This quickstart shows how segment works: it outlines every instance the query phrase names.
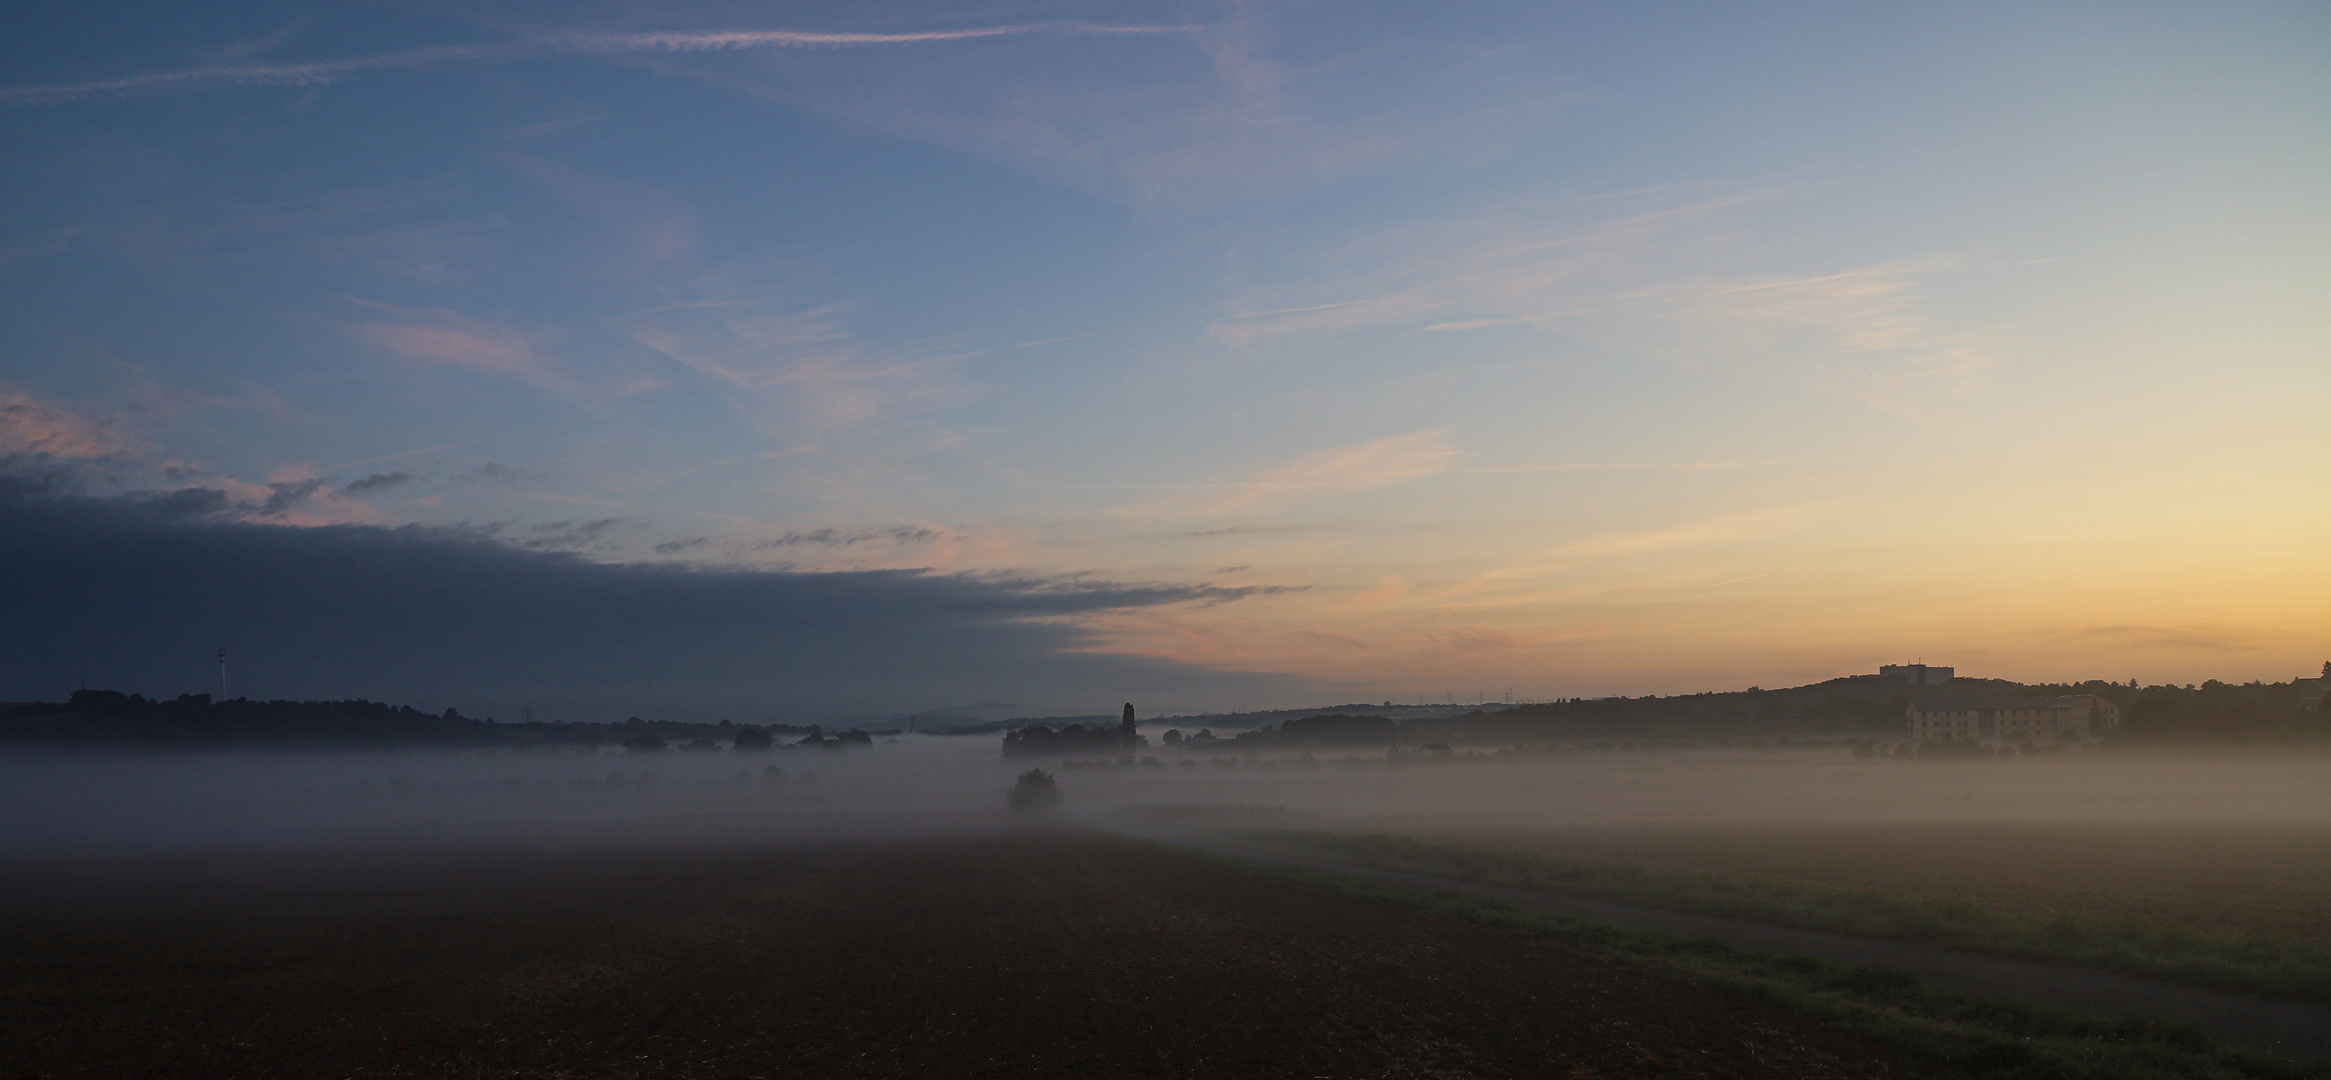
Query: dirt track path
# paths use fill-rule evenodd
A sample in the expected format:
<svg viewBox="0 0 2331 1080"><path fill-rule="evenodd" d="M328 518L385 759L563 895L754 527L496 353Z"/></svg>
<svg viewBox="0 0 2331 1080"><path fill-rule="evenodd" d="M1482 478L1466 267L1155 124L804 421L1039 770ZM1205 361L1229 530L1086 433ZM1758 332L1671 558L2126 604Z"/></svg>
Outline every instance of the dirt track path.
<svg viewBox="0 0 2331 1080"><path fill-rule="evenodd" d="M1833 962L1905 969L1934 984L1971 993L2039 1002L2099 1015L2135 1013L2196 1021L2222 1039L2302 1058L2331 1058L2331 1007L1925 947L1506 887L1296 858L1179 837L1152 834L1152 838L1217 854L1402 886L1500 900L1533 911L1612 922L1776 953L1802 955Z"/></svg>

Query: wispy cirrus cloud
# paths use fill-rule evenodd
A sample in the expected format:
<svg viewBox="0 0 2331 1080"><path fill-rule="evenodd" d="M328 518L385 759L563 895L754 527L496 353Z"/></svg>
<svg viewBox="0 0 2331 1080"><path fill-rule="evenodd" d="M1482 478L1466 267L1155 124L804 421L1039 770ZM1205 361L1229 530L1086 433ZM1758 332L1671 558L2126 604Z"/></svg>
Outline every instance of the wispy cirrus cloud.
<svg viewBox="0 0 2331 1080"><path fill-rule="evenodd" d="M1802 532L1832 509L1828 504L1785 505L1728 513L1656 528L1599 532L1484 571L1450 586L1416 593L1417 598L1439 604L1505 603L1542 600L1576 591L1576 586L1548 590L1548 579L1601 562L1642 559L1680 552L1721 551L1734 546ZM1662 588L1687 583L1683 578L1663 578L1649 583ZM1692 579L1690 583L1709 584L1703 579Z"/></svg>
<svg viewBox="0 0 2331 1080"><path fill-rule="evenodd" d="M40 454L63 459L137 458L150 448L144 441L117 429L114 424L49 404L21 391L0 389L0 454Z"/></svg>
<svg viewBox="0 0 2331 1080"><path fill-rule="evenodd" d="M1317 451L1263 473L1241 485L1243 489L1212 505L1210 513L1223 514L1257 510L1327 491L1352 492L1386 488L1449 470L1456 457L1456 450L1446 442L1444 431L1433 429L1376 440L1359 445Z"/></svg>
<svg viewBox="0 0 2331 1080"><path fill-rule="evenodd" d="M760 70L690 71L736 89L900 137L941 145L1110 200L1158 209L1199 209L1288 195L1317 184L1400 170L1460 171L1498 156L1547 127L1576 94L1574 85L1531 53L1407 33L1393 58L1382 46L1355 42L1335 10L1244 7L1209 25L1185 27L1174 49L1113 49L1108 79L1094 79L1091 58L1028 51L850 59L851 67L797 50L774 56Z"/></svg>
<svg viewBox="0 0 2331 1080"><path fill-rule="evenodd" d="M1303 532L1312 531L1316 526L1290 525L1286 526L1238 526L1193 530L1180 535L1196 538L1203 538Z"/></svg>
<svg viewBox="0 0 2331 1080"><path fill-rule="evenodd" d="M267 34L232 41L202 50L202 58L218 64L245 60L275 50L307 27L308 20L304 18L289 23Z"/></svg>
<svg viewBox="0 0 2331 1080"><path fill-rule="evenodd" d="M699 228L698 216L684 201L650 186L598 177L546 159L507 152L496 156L501 162L530 179L579 212L596 227L594 232L614 242L613 257L605 260L616 273L628 276L677 260L694 246Z"/></svg>
<svg viewBox="0 0 2331 1080"><path fill-rule="evenodd" d="M1687 549L1786 534L1803 529L1827 510L1826 506L1812 504L1783 506L1726 514L1663 528L1599 533L1544 552L1548 566L1564 566L1606 557Z"/></svg>
<svg viewBox="0 0 2331 1080"><path fill-rule="evenodd" d="M538 366L539 358L529 341L512 331L486 325L451 312L442 312L437 324L407 325L375 323L354 324L349 328L354 334L401 356L432 363L442 363L488 373L512 375L527 373Z"/></svg>
<svg viewBox="0 0 2331 1080"><path fill-rule="evenodd" d="M1363 331L1453 334L1521 325L1681 364L1716 365L1775 375L1915 420L1916 404L2002 363L1999 344L1988 331L1951 329L1935 316L1921 282L1954 264L1946 258L1902 259L1816 273L1775 272L1742 214L1785 197L1784 191L1746 191L1695 198L1608 217L1616 207L1676 198L1678 192L1662 191L1603 198L1535 199L1398 226L1340 244L1286 255L1307 272L1286 282L1241 288L1209 330L1212 339L1238 350Z"/></svg>
<svg viewBox="0 0 2331 1080"><path fill-rule="evenodd" d="M856 303L831 296L810 266L782 256L765 256L719 265L668 291L673 301L611 320L617 332L705 377L757 430L789 438L850 433L966 402L977 392L960 377L961 350L874 347L860 341L850 323Z"/></svg>
<svg viewBox="0 0 2331 1080"><path fill-rule="evenodd" d="M1833 464L1849 460L1842 458L1741 458L1685 461L1589 462L1566 462L1492 467L1463 470L1473 474L1588 473L1607 472L1687 472Z"/></svg>
<svg viewBox="0 0 2331 1080"><path fill-rule="evenodd" d="M1841 348L1861 353L1912 346L1933 331L1921 308L1913 276L1926 267L1913 263L1890 263L1824 275L1784 278L1715 288L1701 292L1685 311L1698 318L1743 320L1817 327L1828 333Z"/></svg>
<svg viewBox="0 0 2331 1080"><path fill-rule="evenodd" d="M1359 238L1289 254L1306 272L1293 283L1245 287L1232 298L1233 311L1213 324L1211 336L1233 347L1394 326L1446 333L1521 323L1542 326L1651 304L1675 289L1673 256L1725 213L1767 199L1770 193L1740 191L1613 215L1608 199L1529 200L1387 228Z"/></svg>
<svg viewBox="0 0 2331 1080"><path fill-rule="evenodd" d="M563 393L574 393L577 385L539 347L535 335L473 318L447 309L408 307L369 301L355 301L377 318L347 323L344 328L351 335L397 357L422 364L442 366L524 382Z"/></svg>
<svg viewBox="0 0 2331 1080"><path fill-rule="evenodd" d="M113 199L94 206L73 237L93 249L127 256L180 273L239 272L352 275L367 288L381 287L376 275L393 279L393 287L465 285L507 270L509 256L522 238L511 216L475 204L476 186L456 169L385 183L369 176L362 182L302 190L241 180L213 187L200 178L158 177L127 170L125 180L109 185Z"/></svg>
<svg viewBox="0 0 2331 1080"><path fill-rule="evenodd" d="M1192 489L1194 494L1172 496L1126 508L1122 513L1135 518L1180 517L1217 517L1270 512L1307 499L1381 489L1449 471L1458 454L1447 442L1444 430L1435 428L1354 445L1318 450L1253 474L1246 479L1155 486ZM1278 531L1264 526L1198 529L1184 535L1202 537Z"/></svg>
<svg viewBox="0 0 2331 1080"><path fill-rule="evenodd" d="M2105 644L2111 647L2126 649L2197 650L2236 650L2255 647L2260 644L2263 636L2254 631L2212 623L2190 623L2175 625L2127 624L2089 627L2072 630L2041 631L2035 636Z"/></svg>
<svg viewBox="0 0 2331 1080"><path fill-rule="evenodd" d="M296 63L229 63L84 81L0 89L0 107L57 105L242 86L313 87L382 71L416 70L562 56L617 56L629 54L675 54L772 49L828 49L925 44L1030 35L1109 35L1190 33L1194 27L1063 22L1036 22L1011 25L908 32L837 32L774 29L635 33L563 33L503 41L423 47L373 55Z"/></svg>

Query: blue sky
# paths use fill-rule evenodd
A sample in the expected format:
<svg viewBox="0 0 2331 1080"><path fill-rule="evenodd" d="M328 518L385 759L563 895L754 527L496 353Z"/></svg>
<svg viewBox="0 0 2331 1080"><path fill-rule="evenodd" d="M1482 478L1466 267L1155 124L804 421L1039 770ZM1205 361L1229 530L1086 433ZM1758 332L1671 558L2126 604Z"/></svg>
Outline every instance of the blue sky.
<svg viewBox="0 0 2331 1080"><path fill-rule="evenodd" d="M103 494L205 486L233 495L244 524L474 527L595 561L814 572L879 570L1266 591L1069 613L1078 651L1178 665L1190 708L1268 673L1281 693L1403 697L1483 684L1534 696L1775 685L1917 656L2011 677L2289 677L2331 649L2326 324L2331 17L2318 5L1459 5L607 5L84 5L10 16L0 100L0 354L11 450L76 463Z"/></svg>

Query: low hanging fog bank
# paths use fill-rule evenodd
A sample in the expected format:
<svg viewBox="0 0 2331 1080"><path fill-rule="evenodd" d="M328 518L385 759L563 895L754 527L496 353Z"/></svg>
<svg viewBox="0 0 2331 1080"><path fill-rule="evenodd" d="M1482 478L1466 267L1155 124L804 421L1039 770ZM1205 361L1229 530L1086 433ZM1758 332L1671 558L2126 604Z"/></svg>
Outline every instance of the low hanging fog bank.
<svg viewBox="0 0 2331 1080"><path fill-rule="evenodd" d="M909 737L841 750L812 749L627 752L620 748L433 750L394 752L25 755L0 759L0 854L56 855L151 850L255 850L325 846L631 845L855 834L905 835L961 829L964 809L992 804L1013 773L986 741Z"/></svg>
<svg viewBox="0 0 2331 1080"><path fill-rule="evenodd" d="M1977 761L1858 759L1843 744L1743 749L1534 749L1431 754L1385 747L1310 752L1188 753L1157 747L1090 760L1002 757L997 738L908 735L843 749L629 753L606 749L384 753L28 756L0 759L0 856L372 846L651 845L947 834L1018 826L1003 800L1015 774L1035 766L1055 772L1066 799L1061 816L1106 826L1139 818L1141 808L1270 806L1319 820L1491 821L1545 825L1760 823L2331 823L2331 756L2317 751L2089 751Z"/></svg>
<svg viewBox="0 0 2331 1080"><path fill-rule="evenodd" d="M2316 750L2089 751L1965 761L1856 758L1846 743L1781 747L1460 751L1447 755L1394 750L1191 756L1192 766L1067 768L1060 775L1072 805L1092 810L1156 803L1278 806L1331 823L1338 818L1415 821L1504 819L1515 825L1943 823L2331 823L2331 754Z"/></svg>

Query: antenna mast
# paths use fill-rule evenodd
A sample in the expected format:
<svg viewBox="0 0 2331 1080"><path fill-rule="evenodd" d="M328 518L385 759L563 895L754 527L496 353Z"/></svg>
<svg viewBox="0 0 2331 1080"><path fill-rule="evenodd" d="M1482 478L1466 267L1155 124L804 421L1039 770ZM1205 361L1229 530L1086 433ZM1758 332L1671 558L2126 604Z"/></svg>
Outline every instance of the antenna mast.
<svg viewBox="0 0 2331 1080"><path fill-rule="evenodd" d="M217 652L217 659L219 675L219 700L223 703L226 699L227 673L227 656L223 640L223 634L220 634Z"/></svg>

